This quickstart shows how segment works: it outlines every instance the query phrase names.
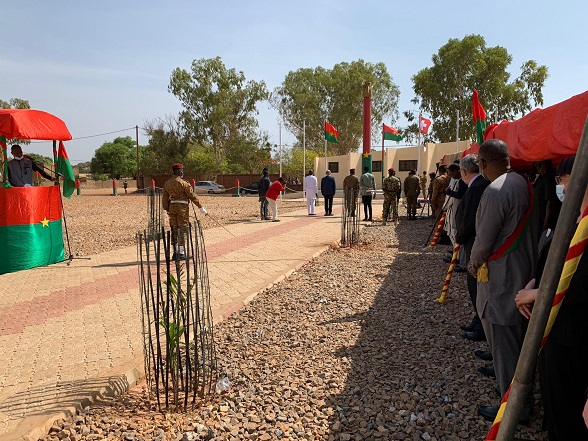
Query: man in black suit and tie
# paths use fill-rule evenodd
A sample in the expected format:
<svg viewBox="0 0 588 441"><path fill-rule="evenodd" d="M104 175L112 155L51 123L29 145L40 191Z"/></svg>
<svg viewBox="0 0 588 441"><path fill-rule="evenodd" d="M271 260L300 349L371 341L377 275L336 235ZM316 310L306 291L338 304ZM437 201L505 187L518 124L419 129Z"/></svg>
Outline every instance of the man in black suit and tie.
<svg viewBox="0 0 588 441"><path fill-rule="evenodd" d="M469 261L476 234L476 213L483 193L490 182L479 174L479 169L477 155L469 154L461 159L460 164L460 168L461 178L468 186L456 211L456 226L457 230L456 239L457 243L463 247L466 257L466 266ZM472 302L475 314L470 324L461 326L461 329L465 331L464 337L470 340L476 341L485 340L484 332L482 326L480 318L476 310L477 286L477 279L468 273L467 276L467 283L468 289ZM491 355L482 351L476 351L476 355L486 360L491 360Z"/></svg>

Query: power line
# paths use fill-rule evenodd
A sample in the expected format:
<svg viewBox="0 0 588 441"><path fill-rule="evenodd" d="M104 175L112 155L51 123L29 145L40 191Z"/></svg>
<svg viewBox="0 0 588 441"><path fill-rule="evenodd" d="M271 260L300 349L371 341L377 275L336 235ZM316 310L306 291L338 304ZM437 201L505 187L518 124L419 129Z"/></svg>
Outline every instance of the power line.
<svg viewBox="0 0 588 441"><path fill-rule="evenodd" d="M73 138L69 141L98 137L112 134L117 133L124 132L130 130L134 130L137 128L135 127L130 127L132 128L128 128L109 132L99 134L91 135L80 137ZM53 142L51 141L32 141L31 144L38 143L42 143Z"/></svg>

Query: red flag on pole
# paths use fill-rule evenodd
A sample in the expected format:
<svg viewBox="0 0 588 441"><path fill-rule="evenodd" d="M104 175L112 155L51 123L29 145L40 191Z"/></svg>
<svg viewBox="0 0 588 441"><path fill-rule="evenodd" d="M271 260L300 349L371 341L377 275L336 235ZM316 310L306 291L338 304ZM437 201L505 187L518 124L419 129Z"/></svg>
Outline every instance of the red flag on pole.
<svg viewBox="0 0 588 441"><path fill-rule="evenodd" d="M422 116L420 116L419 121L419 132L422 134L428 134L430 125L431 125L431 120L426 118Z"/></svg>

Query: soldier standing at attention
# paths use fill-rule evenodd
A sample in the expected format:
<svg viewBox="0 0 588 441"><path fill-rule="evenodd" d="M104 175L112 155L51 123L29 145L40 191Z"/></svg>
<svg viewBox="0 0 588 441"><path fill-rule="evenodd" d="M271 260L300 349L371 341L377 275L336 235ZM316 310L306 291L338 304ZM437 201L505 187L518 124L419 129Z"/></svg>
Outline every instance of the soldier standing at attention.
<svg viewBox="0 0 588 441"><path fill-rule="evenodd" d="M383 186L384 196L383 213L382 215L383 225L386 225L390 210L392 211L392 221L396 222L398 218L398 201L400 197L401 187L401 182L399 178L395 176L395 171L393 167L388 170L388 177L384 179Z"/></svg>
<svg viewBox="0 0 588 441"><path fill-rule="evenodd" d="M355 170L356 169L352 168L349 175L344 178L343 185L344 194L346 207L348 212L348 216L353 217L355 216L356 205L356 201L358 193L360 188L359 179L355 175Z"/></svg>
<svg viewBox="0 0 588 441"><path fill-rule="evenodd" d="M163 187L162 204L164 210L168 213L170 225L172 233L172 242L174 249L172 259L185 259L184 234L184 230L189 226L189 205L191 200L200 210L202 214L207 215L207 212L200 202L198 198L192 191L190 184L183 179L183 164L174 164L172 168L174 176L164 183Z"/></svg>
<svg viewBox="0 0 588 441"><path fill-rule="evenodd" d="M423 171L422 176L420 179L421 193L422 191L423 198L427 198L427 172L425 171Z"/></svg>
<svg viewBox="0 0 588 441"><path fill-rule="evenodd" d="M444 165L439 165L439 175L433 182L433 186L432 193L430 201L432 210L434 211L434 215L437 219L443 208L445 200L446 195L446 191L449 186L450 182L450 178L447 174L447 167Z"/></svg>
<svg viewBox="0 0 588 441"><path fill-rule="evenodd" d="M407 214L408 220L416 220L416 212L417 202L418 196L420 192L420 181L418 176L416 176L416 170L411 170L408 175L404 182L404 191L406 196L407 202Z"/></svg>

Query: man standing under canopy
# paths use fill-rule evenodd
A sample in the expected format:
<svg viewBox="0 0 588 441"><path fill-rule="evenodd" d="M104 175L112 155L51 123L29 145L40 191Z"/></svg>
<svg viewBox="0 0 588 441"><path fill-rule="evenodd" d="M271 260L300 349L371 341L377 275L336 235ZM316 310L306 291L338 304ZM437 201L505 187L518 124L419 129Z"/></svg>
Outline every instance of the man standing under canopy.
<svg viewBox="0 0 588 441"><path fill-rule="evenodd" d="M8 175L10 184L14 187L27 187L33 185L33 172L37 172L47 180L51 180L54 178L47 173L32 160L28 157L24 157L21 146L15 143L11 148L11 152L14 158L8 162Z"/></svg>

